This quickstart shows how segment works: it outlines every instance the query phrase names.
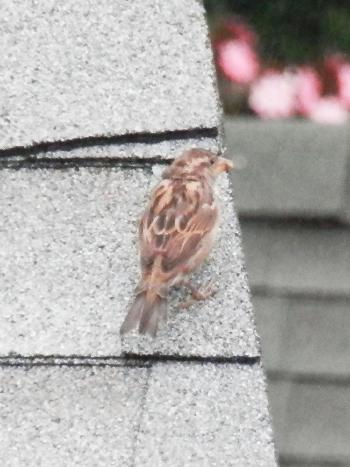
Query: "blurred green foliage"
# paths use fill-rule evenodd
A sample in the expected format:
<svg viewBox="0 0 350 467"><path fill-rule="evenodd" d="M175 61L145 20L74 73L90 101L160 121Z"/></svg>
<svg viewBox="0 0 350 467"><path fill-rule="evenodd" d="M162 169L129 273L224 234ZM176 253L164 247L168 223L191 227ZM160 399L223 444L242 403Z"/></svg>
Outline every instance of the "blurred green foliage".
<svg viewBox="0 0 350 467"><path fill-rule="evenodd" d="M210 24L212 28L220 27L220 22L231 16L240 17L250 23L258 34L261 54L267 62L277 62L281 64L288 64L292 63L299 64L316 61L328 53L339 52L350 54L350 0L204 0L204 4L207 10Z"/></svg>

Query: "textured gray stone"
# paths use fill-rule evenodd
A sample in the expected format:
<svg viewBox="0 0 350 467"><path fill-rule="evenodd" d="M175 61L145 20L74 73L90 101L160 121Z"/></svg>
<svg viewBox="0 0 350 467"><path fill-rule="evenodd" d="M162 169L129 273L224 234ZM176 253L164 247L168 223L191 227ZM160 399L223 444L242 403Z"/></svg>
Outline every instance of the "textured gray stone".
<svg viewBox="0 0 350 467"><path fill-rule="evenodd" d="M275 437L276 449L279 454L284 454L289 427L288 406L291 388L291 382L287 380L281 379L268 378L267 383L267 391L272 424Z"/></svg>
<svg viewBox="0 0 350 467"><path fill-rule="evenodd" d="M320 294L324 297L328 294L350 294L350 284L348 279L350 275L350 230L342 226L326 225L321 226L306 224L284 224L282 221L278 223L255 222L242 220L241 225L244 250L251 253L247 255L247 266L251 287L264 287L268 289L289 292ZM257 248L254 241L257 237L265 249ZM264 265L263 282L261 278L260 264Z"/></svg>
<svg viewBox="0 0 350 467"><path fill-rule="evenodd" d="M248 219L241 219L240 224L242 235L243 250L246 262L248 275L248 279L250 286L263 288L267 287L269 283L267 274L270 263L269 251L271 247L269 234L270 228L268 222L261 222L257 223Z"/></svg>
<svg viewBox="0 0 350 467"><path fill-rule="evenodd" d="M346 168L346 172L345 191L343 203L342 212L345 221L349 223L350 221L350 170L349 161L350 159L348 159L348 164Z"/></svg>
<svg viewBox="0 0 350 467"><path fill-rule="evenodd" d="M205 465L274 467L275 461L262 367L213 364L155 364L143 361L146 368L130 368L134 361L119 358L124 351L142 354L194 357L255 357L260 360L240 242L240 234L227 175L216 187L223 207L223 222L212 258L195 277L197 284L213 278L219 292L206 303L200 303L188 311L177 313L176 306L184 294L172 293L169 324L154 341L131 336L121 344L118 331L138 280L137 221L151 187L159 178L163 166L142 166L135 159L172 158L187 147L199 146L220 152L221 141L217 134L219 112L202 5L195 0L181 0L177 2L106 0L92 5L80 0L59 5L52 0L42 3L26 0L19 5L6 0L0 9L2 19L0 30L5 45L2 59L0 93L3 108L0 118L0 143L2 162L0 173L0 204L3 222L0 227L0 463L6 467L43 466L157 466L157 452L170 465L195 465L196 459L208 461ZM7 156L13 162L26 162L6 170ZM67 168L61 161L74 159L75 168ZM104 159L125 159L108 164ZM33 149L26 146L44 143ZM150 373L153 381L148 391Z"/></svg>
<svg viewBox="0 0 350 467"><path fill-rule="evenodd" d="M283 453L288 457L323 461L328 461L350 463L350 447L349 443L350 433L349 419L350 415L350 400L348 383L343 385L319 383L310 384L302 383L293 383L290 392L287 415L288 431Z"/></svg>
<svg viewBox="0 0 350 467"><path fill-rule="evenodd" d="M119 334L120 327L139 277L137 251L137 220L145 205L149 191L159 178L160 166L151 169L101 168L0 170L0 200L3 222L0 232L0 259L2 266L0 276L0 354L45 355L120 355L123 350L151 354L222 356L258 355L251 306L241 252L237 221L232 206L228 178L223 176L218 185L219 197L223 206L223 223L213 257L202 269L196 280L205 284L211 277L218 286L218 293L206 302L194 306L186 311L176 312L176 303L182 299L177 292L173 294L168 325L155 340L133 336L126 340L122 349Z"/></svg>
<svg viewBox="0 0 350 467"><path fill-rule="evenodd" d="M217 127L219 119L212 61L209 51L204 11L200 2L189 0L170 2L147 0L103 0L97 3L89 3L80 0L58 3L53 0L38 2L27 0L19 4L10 0L1 2L1 34L3 47L0 92L2 107L0 122L0 147L25 146L40 142L144 132L162 132L172 130Z"/></svg>
<svg viewBox="0 0 350 467"><path fill-rule="evenodd" d="M330 377L350 377L350 337L348 332L350 325L350 300L330 299L314 299L310 298L292 299L284 300L285 304L281 309L281 314L285 314L286 324L286 329L283 336L283 343L280 354L280 367L285 371L310 375L326 375Z"/></svg>
<svg viewBox="0 0 350 467"><path fill-rule="evenodd" d="M262 353L264 364L267 371L274 373L297 374L341 378L348 378L350 374L350 340L348 331L350 324L350 299L325 297L315 298L305 296L295 297L276 297L272 295L262 297L255 294L253 301L257 323L258 333L261 337Z"/></svg>
<svg viewBox="0 0 350 467"><path fill-rule="evenodd" d="M270 273L270 282L273 287L289 290L307 291L324 294L350 294L350 284L348 279L350 275L350 232L342 227L326 227L322 229L312 226L296 226L290 228L272 229L272 247L270 251L271 266Z"/></svg>
<svg viewBox="0 0 350 467"><path fill-rule="evenodd" d="M133 457L134 435L140 420L142 399L146 389L147 370L126 368L94 368L38 367L28 369L9 367L0 369L0 424L1 428L0 447L0 464L5 467L41 467L83 466L133 466Z"/></svg>
<svg viewBox="0 0 350 467"><path fill-rule="evenodd" d="M343 205L346 185L349 132L348 125L340 125L326 126L306 121L274 122L255 119L225 119L225 137L228 151L243 169L232 173L235 189L237 207L240 213L246 215L295 216L312 217L319 216L342 217Z"/></svg>
<svg viewBox="0 0 350 467"><path fill-rule="evenodd" d="M265 369L269 372L275 372L287 367L283 365L283 360L285 356L284 344L287 333L291 331L286 326L287 320L286 305L285 301L281 298L270 296L265 296L253 295L253 306L255 314L258 334L261 338L262 356Z"/></svg>
<svg viewBox="0 0 350 467"><path fill-rule="evenodd" d="M149 388L145 402L145 411L141 422L139 435L136 445L136 466L204 466L275 467L274 452L265 392L263 374L259 366L251 366L177 363L172 365L166 364L154 365L150 378Z"/></svg>

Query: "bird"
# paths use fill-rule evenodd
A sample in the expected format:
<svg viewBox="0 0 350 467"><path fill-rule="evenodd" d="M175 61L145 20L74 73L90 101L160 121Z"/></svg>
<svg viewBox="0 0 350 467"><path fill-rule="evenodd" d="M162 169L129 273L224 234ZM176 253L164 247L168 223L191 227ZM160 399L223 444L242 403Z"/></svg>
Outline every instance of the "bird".
<svg viewBox="0 0 350 467"><path fill-rule="evenodd" d="M136 329L140 333L156 337L159 326L167 320L167 300L169 289L177 285L187 285L191 290L194 299L204 299L211 295L211 290L200 291L195 289L188 280L191 273L200 267L209 254L214 243L219 223L219 210L213 189L216 176L233 168L231 161L210 151L198 148L193 148L183 152L164 170L161 180L151 193L149 202L139 222L139 244L141 279L135 291L135 297L120 328L121 336Z"/></svg>

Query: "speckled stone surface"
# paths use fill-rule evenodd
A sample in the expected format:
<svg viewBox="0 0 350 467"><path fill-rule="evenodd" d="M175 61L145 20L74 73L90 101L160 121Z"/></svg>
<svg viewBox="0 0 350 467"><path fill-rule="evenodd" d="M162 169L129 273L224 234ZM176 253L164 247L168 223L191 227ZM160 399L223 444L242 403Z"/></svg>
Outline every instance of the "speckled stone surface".
<svg viewBox="0 0 350 467"><path fill-rule="evenodd" d="M122 351L145 354L212 356L255 356L260 353L257 346L249 294L242 257L237 219L233 209L228 177L221 177L217 190L223 208L222 225L215 250L194 281L206 284L212 278L218 290L216 295L205 302L200 302L186 311L177 311L176 304L185 297L179 291L172 294L168 325L160 331L156 340L131 334L121 345L119 329L139 278L137 247L137 220L145 205L151 188L159 179L162 167L156 166L151 169L101 168L0 170L0 204L2 208L3 223L0 232L0 261L2 266L0 277L0 354L42 355L120 355Z"/></svg>
<svg viewBox="0 0 350 467"><path fill-rule="evenodd" d="M155 363L151 369L137 368L36 367L28 368L0 368L0 460L3 467L89 466L169 466L268 467L276 466L263 375L260 365L246 365L198 363L169 363Z"/></svg>
<svg viewBox="0 0 350 467"><path fill-rule="evenodd" d="M177 363L172 365L161 363L153 366L145 402L144 414L141 421L136 448L135 466L194 467L200 466L233 467L276 467L263 373L258 365L251 366Z"/></svg>
<svg viewBox="0 0 350 467"><path fill-rule="evenodd" d="M219 118L212 60L209 50L204 10L200 2L189 0L166 2L162 0L104 0L97 2L87 2L83 0L70 0L65 2L25 0L19 3L11 0L3 0L0 5L2 46L0 97L2 107L0 119L0 148L31 145L36 143L97 136L108 136L144 132L160 132L185 129L217 127Z"/></svg>
<svg viewBox="0 0 350 467"><path fill-rule="evenodd" d="M142 402L147 380L147 370L126 368L95 368L39 367L29 369L13 368L0 368L0 462L3 467L47 467L78 466L93 467L132 466L134 440L142 410Z"/></svg>
<svg viewBox="0 0 350 467"><path fill-rule="evenodd" d="M177 304L188 296L182 291L171 292L168 325L160 330L157 340L131 335L121 340L118 333L139 278L137 246L137 221L166 163L150 165L160 159L171 159L188 147L201 147L221 152L222 144L219 128L220 108L217 101L213 68L202 4L195 0L167 2L160 0L102 0L97 3L80 0L63 2L26 0L20 3L6 0L0 4L0 35L5 46L0 65L0 205L2 217L0 234L0 464L6 467L103 467L214 466L275 467L263 374L259 362L260 349L257 341L241 247L240 230L234 210L228 175L221 177L217 187L223 218L217 244L207 263L193 279L199 285L213 279L218 294L180 313Z"/></svg>
<svg viewBox="0 0 350 467"><path fill-rule="evenodd" d="M243 169L231 174L237 189L236 206L241 215L248 216L271 217L340 218L344 215L345 188L349 185L347 179L348 141L349 131L348 124L340 125L325 125L306 120L294 119L269 120L248 118L225 118L225 138L228 149Z"/></svg>

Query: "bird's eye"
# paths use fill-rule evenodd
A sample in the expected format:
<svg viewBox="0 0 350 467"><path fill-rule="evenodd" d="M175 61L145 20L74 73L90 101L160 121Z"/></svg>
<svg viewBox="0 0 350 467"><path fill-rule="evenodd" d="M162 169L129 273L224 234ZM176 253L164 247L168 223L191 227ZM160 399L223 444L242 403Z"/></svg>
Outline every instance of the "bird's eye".
<svg viewBox="0 0 350 467"><path fill-rule="evenodd" d="M216 159L216 157L211 157L210 160L210 164L213 165L215 163Z"/></svg>

